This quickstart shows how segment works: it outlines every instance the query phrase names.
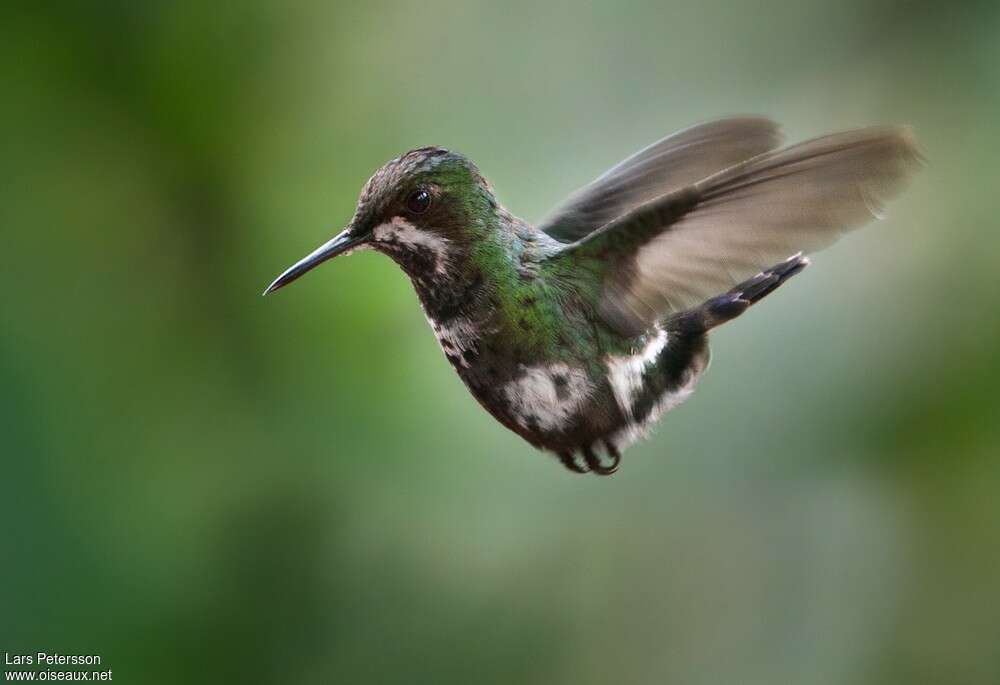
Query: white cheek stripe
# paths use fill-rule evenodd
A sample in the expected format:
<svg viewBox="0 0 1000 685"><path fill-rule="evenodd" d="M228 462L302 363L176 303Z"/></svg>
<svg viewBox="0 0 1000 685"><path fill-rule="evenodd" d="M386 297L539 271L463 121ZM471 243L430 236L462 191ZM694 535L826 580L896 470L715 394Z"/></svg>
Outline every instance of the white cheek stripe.
<svg viewBox="0 0 1000 685"><path fill-rule="evenodd" d="M430 232L421 230L403 218L398 216L375 227L372 232L373 239L377 242L394 242L409 247L415 247L419 246L427 249L433 254L435 262L435 274L444 275L449 264L451 248L450 241L443 237Z"/></svg>

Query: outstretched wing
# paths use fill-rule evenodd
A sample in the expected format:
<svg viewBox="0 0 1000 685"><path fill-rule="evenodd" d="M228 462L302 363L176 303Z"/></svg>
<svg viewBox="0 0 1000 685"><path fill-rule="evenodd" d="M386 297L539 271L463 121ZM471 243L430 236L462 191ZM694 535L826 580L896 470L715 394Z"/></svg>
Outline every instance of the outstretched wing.
<svg viewBox="0 0 1000 685"><path fill-rule="evenodd" d="M714 173L774 148L781 144L777 125L767 119L754 117L741 117L718 120L690 127L660 140L623 161L572 195L538 227L561 242L572 242L579 239L648 201L705 178Z"/></svg>
<svg viewBox="0 0 1000 685"><path fill-rule="evenodd" d="M665 317L699 304L790 255L825 248L846 231L878 217L883 202L897 192L921 159L909 131L901 128L870 128L826 136L752 158L686 187L643 204L563 250L556 259L588 259L601 261L605 281L597 310L608 323L625 334L637 334Z"/></svg>

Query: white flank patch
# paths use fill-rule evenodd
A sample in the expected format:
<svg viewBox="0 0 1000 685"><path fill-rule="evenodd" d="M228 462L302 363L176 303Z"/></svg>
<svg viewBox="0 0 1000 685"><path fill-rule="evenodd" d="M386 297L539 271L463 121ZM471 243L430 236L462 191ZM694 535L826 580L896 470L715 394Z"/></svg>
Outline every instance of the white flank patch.
<svg viewBox="0 0 1000 685"><path fill-rule="evenodd" d="M584 370L570 367L562 362L550 365L528 368L522 376L504 386L503 390L515 419L525 429L533 421L541 430L559 430L565 428L592 392L592 386ZM565 380L562 390L557 390L555 376L562 376Z"/></svg>
<svg viewBox="0 0 1000 685"><path fill-rule="evenodd" d="M435 271L439 276L446 273L450 255L450 243L446 238L418 228L401 217L396 216L390 221L376 226L371 233L376 242L393 242L410 247L420 246L427 249L434 255L435 263Z"/></svg>
<svg viewBox="0 0 1000 685"><path fill-rule="evenodd" d="M643 377L649 365L654 364L667 343L667 331L657 328L656 336L646 344L642 350L635 354L626 356L609 355L607 361L608 379L619 407L628 420L632 421L632 410L635 398L643 386Z"/></svg>
<svg viewBox="0 0 1000 685"><path fill-rule="evenodd" d="M611 441L619 450L623 450L647 434L649 430L663 414L679 405L688 399L693 392L701 376L707 368L707 364L703 367L698 365L688 368L685 372L686 376L682 384L677 388L663 394L645 419L640 423L633 421L631 412L627 415L628 421L625 426L618 431L611 437Z"/></svg>

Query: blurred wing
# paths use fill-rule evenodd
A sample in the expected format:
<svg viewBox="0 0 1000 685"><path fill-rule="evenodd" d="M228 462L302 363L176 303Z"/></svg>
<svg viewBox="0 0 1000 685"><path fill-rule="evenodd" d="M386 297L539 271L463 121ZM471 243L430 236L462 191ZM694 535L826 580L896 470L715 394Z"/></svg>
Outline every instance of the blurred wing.
<svg viewBox="0 0 1000 685"><path fill-rule="evenodd" d="M643 205L565 250L563 255L579 250L608 263L599 310L603 318L623 333L636 334L669 315L697 305L795 253L815 251L831 244L844 232L879 217L883 202L896 193L921 159L909 131L898 128L871 128L826 136L750 159L676 192Z"/></svg>
<svg viewBox="0 0 1000 685"><path fill-rule="evenodd" d="M777 147L781 143L777 124L763 118L743 117L719 120L691 127L660 140L625 160L576 192L538 227L561 242L573 242L648 201L703 179L723 169Z"/></svg>

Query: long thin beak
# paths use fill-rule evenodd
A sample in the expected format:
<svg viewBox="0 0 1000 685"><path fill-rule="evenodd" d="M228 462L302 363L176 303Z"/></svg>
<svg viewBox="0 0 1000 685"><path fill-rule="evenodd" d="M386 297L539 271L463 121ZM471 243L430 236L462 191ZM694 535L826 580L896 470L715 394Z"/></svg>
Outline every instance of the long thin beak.
<svg viewBox="0 0 1000 685"><path fill-rule="evenodd" d="M317 266L326 261L349 250L364 241L364 236L355 235L350 226L329 241L287 269L266 288L262 295L266 295L287 285Z"/></svg>

